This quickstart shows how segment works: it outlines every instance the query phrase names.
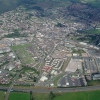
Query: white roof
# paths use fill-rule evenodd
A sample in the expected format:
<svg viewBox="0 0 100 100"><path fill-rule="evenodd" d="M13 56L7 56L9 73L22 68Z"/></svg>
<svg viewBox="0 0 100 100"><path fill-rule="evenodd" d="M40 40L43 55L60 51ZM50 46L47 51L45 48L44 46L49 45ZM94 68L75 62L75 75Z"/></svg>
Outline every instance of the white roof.
<svg viewBox="0 0 100 100"><path fill-rule="evenodd" d="M73 56L78 56L78 54L77 53L73 53Z"/></svg>
<svg viewBox="0 0 100 100"><path fill-rule="evenodd" d="M2 72L1 70L0 73Z"/></svg>
<svg viewBox="0 0 100 100"><path fill-rule="evenodd" d="M76 68L81 69L82 67L82 63L81 62L74 59L71 59L65 71L68 72L74 72L78 69Z"/></svg>
<svg viewBox="0 0 100 100"><path fill-rule="evenodd" d="M69 85L69 83L66 83L66 85Z"/></svg>
<svg viewBox="0 0 100 100"><path fill-rule="evenodd" d="M43 82L47 80L48 78L46 76L42 76L40 80L41 81Z"/></svg>
<svg viewBox="0 0 100 100"><path fill-rule="evenodd" d="M52 69L51 74L54 74L55 70L53 70Z"/></svg>

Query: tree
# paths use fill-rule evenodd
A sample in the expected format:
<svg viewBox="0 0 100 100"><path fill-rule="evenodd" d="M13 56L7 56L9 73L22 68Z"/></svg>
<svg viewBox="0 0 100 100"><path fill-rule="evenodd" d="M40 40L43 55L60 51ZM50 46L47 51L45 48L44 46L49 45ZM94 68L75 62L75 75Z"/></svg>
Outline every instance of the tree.
<svg viewBox="0 0 100 100"><path fill-rule="evenodd" d="M30 100L34 100L32 95L32 91L30 91Z"/></svg>
<svg viewBox="0 0 100 100"><path fill-rule="evenodd" d="M30 91L30 95L32 96L32 91Z"/></svg>
<svg viewBox="0 0 100 100"><path fill-rule="evenodd" d="M30 100L35 100L34 96L33 98L33 93L34 92L30 91Z"/></svg>
<svg viewBox="0 0 100 100"><path fill-rule="evenodd" d="M32 97L31 100L35 100L36 99Z"/></svg>
<svg viewBox="0 0 100 100"><path fill-rule="evenodd" d="M51 91L49 95L49 100L53 100L53 99L55 96L55 94Z"/></svg>
<svg viewBox="0 0 100 100"><path fill-rule="evenodd" d="M35 76L33 80L35 83L37 80L37 78Z"/></svg>
<svg viewBox="0 0 100 100"><path fill-rule="evenodd" d="M64 27L66 26L60 23L56 23L58 24L55 26L60 27Z"/></svg>

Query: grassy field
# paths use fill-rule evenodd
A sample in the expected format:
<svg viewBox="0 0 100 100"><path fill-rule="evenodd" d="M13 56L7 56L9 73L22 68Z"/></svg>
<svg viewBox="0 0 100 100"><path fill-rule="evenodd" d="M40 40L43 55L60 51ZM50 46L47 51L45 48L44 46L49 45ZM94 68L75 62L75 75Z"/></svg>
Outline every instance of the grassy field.
<svg viewBox="0 0 100 100"><path fill-rule="evenodd" d="M67 93L61 94L55 97L53 100L100 100L100 91L91 91L87 92L79 92Z"/></svg>
<svg viewBox="0 0 100 100"><path fill-rule="evenodd" d="M0 100L4 100L4 96L5 96L4 92L0 91Z"/></svg>
<svg viewBox="0 0 100 100"><path fill-rule="evenodd" d="M19 49L17 50L21 49L26 48L32 45L30 44L26 44L22 45L19 45L10 47L14 50L16 50Z"/></svg>
<svg viewBox="0 0 100 100"><path fill-rule="evenodd" d="M72 53L75 53L80 55L81 57L82 53L84 53L86 52L82 49L78 49L72 48Z"/></svg>
<svg viewBox="0 0 100 100"><path fill-rule="evenodd" d="M34 100L49 100L48 95L50 94L45 94L41 93L40 95L40 93L36 94L38 93L33 93Z"/></svg>
<svg viewBox="0 0 100 100"><path fill-rule="evenodd" d="M34 59L32 58L32 54L29 53L27 49L31 44L27 44L23 45L19 45L10 47L15 51L15 52L19 59L21 60L22 64L29 64L34 62Z"/></svg>
<svg viewBox="0 0 100 100"><path fill-rule="evenodd" d="M10 95L8 100L30 100L30 94L28 93L24 93L16 92L12 92ZM1 100L1 99L0 98L0 100Z"/></svg>
<svg viewBox="0 0 100 100"><path fill-rule="evenodd" d="M100 29L94 29L90 30L87 30L86 33L89 34L100 34Z"/></svg>
<svg viewBox="0 0 100 100"><path fill-rule="evenodd" d="M89 86L93 86L100 85L100 80L95 80L93 81L87 81L88 85Z"/></svg>
<svg viewBox="0 0 100 100"><path fill-rule="evenodd" d="M81 1L83 3L88 3L92 6L98 8L96 7L100 7L100 0L78 0Z"/></svg>
<svg viewBox="0 0 100 100"><path fill-rule="evenodd" d="M53 93L55 96L52 100L100 100L100 90L96 91L88 91L84 92L86 91L82 92L76 92L62 93L57 94ZM8 100L30 100L30 93L24 93L16 92L12 92L10 95ZM44 93L33 93L32 97L35 98L32 100L49 100L50 98L49 99L50 94L48 93L42 94ZM0 100L2 100L1 98Z"/></svg>
<svg viewBox="0 0 100 100"><path fill-rule="evenodd" d="M16 50L16 54L17 54L23 65L24 64L29 64L33 62L34 62L34 61L31 54L28 52L26 48L23 48L19 50Z"/></svg>
<svg viewBox="0 0 100 100"><path fill-rule="evenodd" d="M63 93L53 94L56 96L51 100L99 100L100 98L100 89L99 91L95 91L81 92L75 92L67 93ZM10 95L9 99L7 100L30 100L30 94L28 93L12 92ZM34 100L49 100L50 97L48 93L42 94L44 93L33 93L33 96ZM2 100L1 98L0 100Z"/></svg>

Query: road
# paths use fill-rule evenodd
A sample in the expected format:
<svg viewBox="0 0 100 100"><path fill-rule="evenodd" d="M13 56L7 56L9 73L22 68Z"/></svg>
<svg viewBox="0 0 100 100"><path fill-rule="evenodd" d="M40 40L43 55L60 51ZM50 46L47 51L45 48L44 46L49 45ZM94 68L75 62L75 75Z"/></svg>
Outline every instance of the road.
<svg viewBox="0 0 100 100"><path fill-rule="evenodd" d="M9 95L13 87L15 82L13 82L17 79L21 72L20 72L18 73L17 73L15 77L14 77L10 86L7 90L7 92L4 100L8 100Z"/></svg>
<svg viewBox="0 0 100 100"><path fill-rule="evenodd" d="M17 61L18 59L19 61L18 57L12 48L10 48L14 55L15 55Z"/></svg>
<svg viewBox="0 0 100 100"><path fill-rule="evenodd" d="M67 88L34 88L32 89L28 88L30 89L18 88L13 88L13 91L28 92L33 91L33 92L40 93L49 93L51 91L55 93L64 92L71 92L78 91L76 92L83 91L87 91L96 90L100 90L100 86L89 86L85 87L81 87ZM0 90L4 89L2 90L6 90L9 88L5 87L0 87Z"/></svg>
<svg viewBox="0 0 100 100"><path fill-rule="evenodd" d="M100 90L100 86L96 86L94 87L85 87L71 88L59 88L45 89L33 89L35 90L32 89L33 92L40 93L50 93L50 91L55 92L53 93L66 92L80 91L85 91L96 90ZM29 92L31 90L29 89L23 89L23 91ZM16 90L16 89L15 88L15 90Z"/></svg>

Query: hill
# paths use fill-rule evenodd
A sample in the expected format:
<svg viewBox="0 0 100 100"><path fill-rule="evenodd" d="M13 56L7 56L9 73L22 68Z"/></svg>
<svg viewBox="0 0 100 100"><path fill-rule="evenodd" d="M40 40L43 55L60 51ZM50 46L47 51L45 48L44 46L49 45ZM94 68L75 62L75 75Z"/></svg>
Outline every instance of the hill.
<svg viewBox="0 0 100 100"><path fill-rule="evenodd" d="M53 6L58 6L63 3L64 4L66 2L76 3L77 2L83 3L87 3L95 7L99 7L100 3L100 0L0 0L0 13L6 12L7 11L12 10L21 5L30 5L30 6L34 4L43 3L52 4L56 4L56 3L58 4ZM67 4L63 5L63 6L67 6L65 5Z"/></svg>

